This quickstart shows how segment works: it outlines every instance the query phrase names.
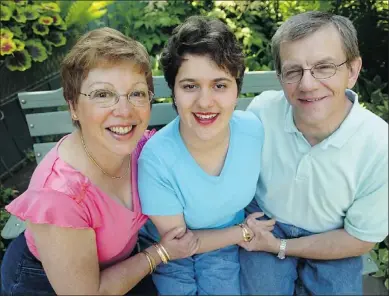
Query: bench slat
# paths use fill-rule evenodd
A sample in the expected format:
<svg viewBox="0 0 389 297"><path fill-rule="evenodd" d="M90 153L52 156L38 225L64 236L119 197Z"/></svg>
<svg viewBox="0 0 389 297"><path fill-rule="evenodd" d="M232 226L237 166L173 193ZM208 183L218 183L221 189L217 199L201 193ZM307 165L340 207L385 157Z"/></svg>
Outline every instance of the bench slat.
<svg viewBox="0 0 389 297"><path fill-rule="evenodd" d="M70 116L68 111L59 111L55 112L48 112L31 114L27 114L26 117L27 122L31 136L41 136L71 133L74 129ZM149 126L165 125L175 118L177 115L173 108L171 103L159 103L157 104L153 104L151 117ZM237 109L244 110L253 98L242 98L238 100Z"/></svg>
<svg viewBox="0 0 389 297"><path fill-rule="evenodd" d="M36 159L37 164L39 164L47 153L58 143L56 142L50 142L46 143L37 143L33 145L33 147Z"/></svg>
<svg viewBox="0 0 389 297"><path fill-rule="evenodd" d="M65 106L66 103L63 97L62 88L51 91L27 92L22 92L18 94L19 99L22 109L27 109L47 107L54 107ZM280 90L281 86L277 78L275 71L259 71L255 72L249 72L245 74L241 93L259 93L266 90ZM155 90L155 98L165 98L171 96L171 92L163 76L157 76L153 78Z"/></svg>
<svg viewBox="0 0 389 297"><path fill-rule="evenodd" d="M22 221L15 216L11 215L6 224L1 232L1 234L2 238L10 240L11 239L15 238L21 233L25 230L26 225L24 221Z"/></svg>

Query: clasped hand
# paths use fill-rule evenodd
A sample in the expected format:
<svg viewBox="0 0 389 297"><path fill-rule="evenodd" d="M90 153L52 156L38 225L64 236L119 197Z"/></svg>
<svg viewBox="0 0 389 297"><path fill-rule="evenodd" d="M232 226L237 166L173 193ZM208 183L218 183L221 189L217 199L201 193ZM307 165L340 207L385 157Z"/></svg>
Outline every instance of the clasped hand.
<svg viewBox="0 0 389 297"><path fill-rule="evenodd" d="M256 220L261 217L265 214L262 212L256 212L251 214L246 218L245 223L254 235L253 239L249 242L242 241L238 245L248 251L264 251L268 252L277 253L279 248L279 241L271 232L274 228L276 222L274 219L264 220Z"/></svg>

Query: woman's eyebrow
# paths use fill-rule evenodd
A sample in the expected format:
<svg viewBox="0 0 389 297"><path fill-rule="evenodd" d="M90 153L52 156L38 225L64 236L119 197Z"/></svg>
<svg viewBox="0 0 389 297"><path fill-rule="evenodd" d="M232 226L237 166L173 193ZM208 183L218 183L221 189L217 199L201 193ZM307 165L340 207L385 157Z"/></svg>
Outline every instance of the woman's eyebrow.
<svg viewBox="0 0 389 297"><path fill-rule="evenodd" d="M228 81L231 82L233 81L229 78L225 77L222 77L218 78L212 79L213 82ZM180 80L179 79L178 83L187 82L195 82L198 80L191 78L184 78Z"/></svg>
<svg viewBox="0 0 389 297"><path fill-rule="evenodd" d="M88 87L90 87L96 84L107 84L111 86L112 86L114 85L108 82L98 81L96 82L94 82L88 85Z"/></svg>

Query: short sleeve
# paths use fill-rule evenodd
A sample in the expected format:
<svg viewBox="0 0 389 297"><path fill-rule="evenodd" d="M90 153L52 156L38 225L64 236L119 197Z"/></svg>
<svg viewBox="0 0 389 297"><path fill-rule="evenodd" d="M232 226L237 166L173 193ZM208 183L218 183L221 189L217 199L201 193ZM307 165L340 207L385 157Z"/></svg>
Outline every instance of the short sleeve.
<svg viewBox="0 0 389 297"><path fill-rule="evenodd" d="M382 159L380 165L374 168L374 173L366 178L363 182L363 186L357 196L352 206L348 209L344 223L345 230L351 235L361 240L369 242L382 242L388 234L388 166L387 157Z"/></svg>
<svg viewBox="0 0 389 297"><path fill-rule="evenodd" d="M247 111L251 111L252 112L257 116L259 116L260 112L260 111L267 102L267 100L274 98L278 98L278 97L282 96L283 92L281 91L271 90L270 90L262 92L260 95L255 96L246 109Z"/></svg>
<svg viewBox="0 0 389 297"><path fill-rule="evenodd" d="M171 182L172 177L169 174L167 166L162 163L154 154L149 152L149 150L144 149L138 161L138 187L142 209L142 213L149 215L175 215L183 213L183 206L176 194Z"/></svg>
<svg viewBox="0 0 389 297"><path fill-rule="evenodd" d="M6 210L22 220L27 220L37 224L49 224L61 227L80 228L91 228L90 220L81 201L78 201L67 195L61 192L50 189L45 188L37 190L33 190L29 189L6 206Z"/></svg>

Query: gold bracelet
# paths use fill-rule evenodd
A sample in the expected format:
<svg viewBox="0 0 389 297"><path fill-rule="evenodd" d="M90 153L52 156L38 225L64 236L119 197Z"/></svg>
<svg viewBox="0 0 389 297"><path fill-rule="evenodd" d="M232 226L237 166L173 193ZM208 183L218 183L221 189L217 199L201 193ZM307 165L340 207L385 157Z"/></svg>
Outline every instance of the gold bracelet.
<svg viewBox="0 0 389 297"><path fill-rule="evenodd" d="M160 248L161 248L165 255L168 261L170 261L170 256L164 246L160 243L158 244Z"/></svg>
<svg viewBox="0 0 389 297"><path fill-rule="evenodd" d="M164 264L167 264L168 263L168 259L161 248L160 247L158 243L155 243L154 246L155 247L157 252L161 259Z"/></svg>
<svg viewBox="0 0 389 297"><path fill-rule="evenodd" d="M149 264L150 271L149 273L150 275L155 271L156 267L155 261L153 257L152 257L150 253L145 250L141 252L141 253L145 255Z"/></svg>
<svg viewBox="0 0 389 297"><path fill-rule="evenodd" d="M246 242L250 242L253 238L253 237L248 230L245 224L242 223L237 225L242 228L243 238L244 241Z"/></svg>

